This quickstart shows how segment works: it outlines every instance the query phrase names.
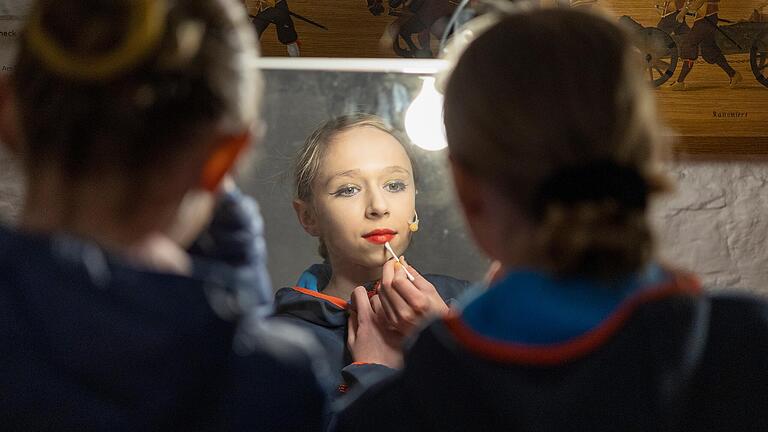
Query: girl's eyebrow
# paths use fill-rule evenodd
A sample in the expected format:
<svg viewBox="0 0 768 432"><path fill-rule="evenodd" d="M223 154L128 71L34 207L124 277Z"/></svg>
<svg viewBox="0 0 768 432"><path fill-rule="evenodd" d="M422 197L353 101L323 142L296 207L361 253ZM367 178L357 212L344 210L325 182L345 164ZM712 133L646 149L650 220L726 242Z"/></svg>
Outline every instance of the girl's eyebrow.
<svg viewBox="0 0 768 432"><path fill-rule="evenodd" d="M333 175L327 180L326 185L327 185L337 177L352 177L350 178L358 177L362 174L360 169L352 169L350 170L341 171ZM409 176L410 176L410 171L403 167L394 165L396 166L390 166L383 169L382 168L382 172L390 173L395 172L401 172Z"/></svg>
<svg viewBox="0 0 768 432"><path fill-rule="evenodd" d="M326 183L327 186L332 180L333 180L338 177L351 177L353 178L359 176L361 172L360 171L359 169L352 169L350 170L342 171L330 176Z"/></svg>
<svg viewBox="0 0 768 432"><path fill-rule="evenodd" d="M410 171L403 167L399 166L390 166L386 168L385 167L384 171L391 172L402 172L405 174L410 176Z"/></svg>

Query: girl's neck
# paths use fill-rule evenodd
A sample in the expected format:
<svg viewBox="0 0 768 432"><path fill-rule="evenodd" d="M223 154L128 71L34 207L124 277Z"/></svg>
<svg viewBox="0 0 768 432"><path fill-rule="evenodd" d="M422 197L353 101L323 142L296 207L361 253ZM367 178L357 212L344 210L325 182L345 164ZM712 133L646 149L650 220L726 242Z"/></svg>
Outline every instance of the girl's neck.
<svg viewBox="0 0 768 432"><path fill-rule="evenodd" d="M381 268L375 268L373 269L356 265L346 266L335 265L332 261L331 265L333 270L332 277L327 285L323 290L324 295L325 294L344 299L349 299L353 290L358 286L381 278Z"/></svg>
<svg viewBox="0 0 768 432"><path fill-rule="evenodd" d="M169 208L153 208L147 211L137 203L130 211L133 217L126 217L126 211L120 198L123 191L113 184L81 183L68 185L55 176L42 173L36 181L28 182L25 203L19 222L19 230L43 234L61 232L70 234L95 243L106 250L121 257L136 265L156 271L176 273L187 273L190 267L189 256L161 232L164 221L173 215Z"/></svg>

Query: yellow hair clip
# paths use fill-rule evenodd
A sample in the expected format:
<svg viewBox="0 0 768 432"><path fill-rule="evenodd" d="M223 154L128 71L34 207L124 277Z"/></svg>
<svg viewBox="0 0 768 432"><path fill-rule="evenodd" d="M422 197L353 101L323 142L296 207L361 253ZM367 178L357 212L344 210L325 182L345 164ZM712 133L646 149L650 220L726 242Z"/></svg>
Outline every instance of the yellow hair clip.
<svg viewBox="0 0 768 432"><path fill-rule="evenodd" d="M35 54L37 58L53 72L69 78L90 81L108 80L117 74L137 64L146 57L159 42L163 34L165 19L165 2L160 0L137 0L130 13L128 31L121 44L111 52L100 56L83 56L66 51L45 31L42 21L42 11L40 6L35 7L29 18L26 31L27 47Z"/></svg>

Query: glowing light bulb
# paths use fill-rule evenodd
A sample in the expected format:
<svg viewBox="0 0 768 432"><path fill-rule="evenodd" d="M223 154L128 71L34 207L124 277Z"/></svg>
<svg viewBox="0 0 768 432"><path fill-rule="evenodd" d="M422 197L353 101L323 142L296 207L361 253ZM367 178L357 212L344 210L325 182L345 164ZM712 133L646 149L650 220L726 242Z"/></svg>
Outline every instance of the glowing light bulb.
<svg viewBox="0 0 768 432"><path fill-rule="evenodd" d="M408 109L405 116L405 130L411 141L416 145L426 150L437 151L447 147L443 119L443 96L435 89L435 77L424 77L421 90Z"/></svg>

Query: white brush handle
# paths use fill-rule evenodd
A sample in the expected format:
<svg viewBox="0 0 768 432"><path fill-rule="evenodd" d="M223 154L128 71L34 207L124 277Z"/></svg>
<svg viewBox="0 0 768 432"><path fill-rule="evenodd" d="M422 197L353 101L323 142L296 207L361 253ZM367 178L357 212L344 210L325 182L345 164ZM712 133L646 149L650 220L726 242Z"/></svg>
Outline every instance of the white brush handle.
<svg viewBox="0 0 768 432"><path fill-rule="evenodd" d="M406 268L402 263L398 257L393 250L389 242L385 242L385 247L388 251L393 257L402 267L407 276L410 281L414 281L415 280L414 276L410 274Z"/></svg>

